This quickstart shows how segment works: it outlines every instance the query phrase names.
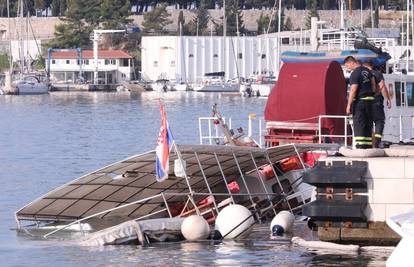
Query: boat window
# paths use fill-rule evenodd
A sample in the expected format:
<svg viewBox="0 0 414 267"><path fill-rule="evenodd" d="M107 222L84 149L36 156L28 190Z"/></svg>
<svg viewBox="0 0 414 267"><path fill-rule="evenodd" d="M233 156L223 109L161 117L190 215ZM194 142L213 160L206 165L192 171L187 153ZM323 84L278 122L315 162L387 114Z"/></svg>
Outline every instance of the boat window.
<svg viewBox="0 0 414 267"><path fill-rule="evenodd" d="M193 58L195 56L193 54L189 54L189 58Z"/></svg>
<svg viewBox="0 0 414 267"><path fill-rule="evenodd" d="M175 67L175 61L171 61L170 65L172 66L170 67Z"/></svg>
<svg viewBox="0 0 414 267"><path fill-rule="evenodd" d="M407 105L410 106L414 106L414 93L413 95L414 87L413 89L414 85L413 83L407 83L406 93L407 99Z"/></svg>
<svg viewBox="0 0 414 267"><path fill-rule="evenodd" d="M214 54L213 57L216 58L218 57L218 54Z"/></svg>
<svg viewBox="0 0 414 267"><path fill-rule="evenodd" d="M261 57L263 59L267 58L266 57L266 54L262 54Z"/></svg>
<svg viewBox="0 0 414 267"><path fill-rule="evenodd" d="M154 63L153 61L154 67L158 67L158 61L154 61Z"/></svg>
<svg viewBox="0 0 414 267"><path fill-rule="evenodd" d="M238 53L238 58L241 59L243 58L243 54L242 53Z"/></svg>

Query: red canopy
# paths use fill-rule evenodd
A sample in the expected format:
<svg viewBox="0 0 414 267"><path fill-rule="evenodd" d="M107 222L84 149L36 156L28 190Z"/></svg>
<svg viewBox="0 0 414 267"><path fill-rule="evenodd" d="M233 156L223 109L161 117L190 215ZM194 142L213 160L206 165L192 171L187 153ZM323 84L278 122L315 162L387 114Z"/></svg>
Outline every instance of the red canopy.
<svg viewBox="0 0 414 267"><path fill-rule="evenodd" d="M346 115L346 84L342 69L339 63L335 62L319 62L317 63L284 63L279 75L278 80L268 99L265 110L265 120L270 121L294 121L299 122L318 123L318 115ZM344 120L333 119L331 120L324 120L322 127L329 129L329 132L337 134L343 133L344 125Z"/></svg>

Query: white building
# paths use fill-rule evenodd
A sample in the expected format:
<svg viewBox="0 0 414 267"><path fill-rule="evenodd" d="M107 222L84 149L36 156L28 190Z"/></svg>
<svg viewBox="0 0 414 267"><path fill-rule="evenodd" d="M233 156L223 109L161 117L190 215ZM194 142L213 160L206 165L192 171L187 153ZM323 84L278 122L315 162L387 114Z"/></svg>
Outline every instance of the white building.
<svg viewBox="0 0 414 267"><path fill-rule="evenodd" d="M192 83L198 81L205 73L225 71L226 79L232 79L238 77L247 77L260 74L269 75L275 74L278 68L277 63L277 37L234 37L202 36L198 37L194 36L147 36L142 38L142 78L149 80L155 80L163 78Z"/></svg>
<svg viewBox="0 0 414 267"><path fill-rule="evenodd" d="M59 51L53 51L50 53L50 57L47 61L47 67L50 68L50 75L52 83L81 83L79 82L93 83L95 70L92 50L80 50L81 52L74 50L61 50ZM128 81L131 79L133 70L132 63L132 57L126 52L119 50L98 50L98 84L118 84L124 81Z"/></svg>

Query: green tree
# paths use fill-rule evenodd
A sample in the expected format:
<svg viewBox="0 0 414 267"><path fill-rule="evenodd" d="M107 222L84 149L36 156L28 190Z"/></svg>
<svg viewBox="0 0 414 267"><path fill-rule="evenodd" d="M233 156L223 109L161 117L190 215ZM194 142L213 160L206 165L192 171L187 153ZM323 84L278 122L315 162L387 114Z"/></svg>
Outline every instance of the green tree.
<svg viewBox="0 0 414 267"><path fill-rule="evenodd" d="M208 35L209 33L208 25L210 18L207 8L207 5L206 5L204 0L202 0L199 5L199 7L196 12L196 16L194 17L192 21L189 22L188 26L188 30L190 34L195 35L198 33L200 35Z"/></svg>
<svg viewBox="0 0 414 267"><path fill-rule="evenodd" d="M126 24L130 23L132 20L128 18L130 14L130 10L131 8L129 0L124 1L114 0L103 0L100 9L101 16L100 17L102 21L102 25L104 29L117 29L124 28Z"/></svg>
<svg viewBox="0 0 414 267"><path fill-rule="evenodd" d="M237 29L240 34L242 34L246 32L244 26L243 20L238 0L227 0L226 3L225 11L226 17L226 35L233 36L237 34ZM217 35L222 35L223 33L223 25L214 21L213 20L214 27L215 25L215 30ZM221 17L221 20L223 20L223 17Z"/></svg>
<svg viewBox="0 0 414 267"><path fill-rule="evenodd" d="M180 28L183 29L185 25L185 20L182 9L179 13L177 24L177 30L178 34L180 32Z"/></svg>
<svg viewBox="0 0 414 267"><path fill-rule="evenodd" d="M319 15L317 9L317 1L315 0L308 0L309 8L308 10L308 14L306 20L306 26L309 30L311 27L311 18L313 17L317 17L319 20Z"/></svg>
<svg viewBox="0 0 414 267"><path fill-rule="evenodd" d="M61 0L60 3L59 10L61 11L59 11L61 16L63 16L65 13L67 9L67 1L65 0Z"/></svg>
<svg viewBox="0 0 414 267"><path fill-rule="evenodd" d="M34 8L37 10L44 10L46 7L46 2L43 0L35 0L34 3Z"/></svg>
<svg viewBox="0 0 414 267"><path fill-rule="evenodd" d="M92 30L98 27L100 20L100 7L99 9L100 1L98 0L69 0L68 4L69 4L62 24L58 24L55 28L55 39L49 43L49 47L69 48L73 48L87 46L90 42L89 37Z"/></svg>
<svg viewBox="0 0 414 267"><path fill-rule="evenodd" d="M290 31L294 30L294 27L290 17L287 17L285 22L284 25L283 30L286 31Z"/></svg>
<svg viewBox="0 0 414 267"><path fill-rule="evenodd" d="M257 34L265 34L267 31L270 19L269 16L263 14L263 11L260 15L260 17L256 20L257 24Z"/></svg>
<svg viewBox="0 0 414 267"><path fill-rule="evenodd" d="M51 6L52 17L53 16L59 16L60 14L60 1L58 0L53 0Z"/></svg>
<svg viewBox="0 0 414 267"><path fill-rule="evenodd" d="M164 2L155 6L151 11L144 14L144 20L142 24L144 31L148 32L152 32L156 34L162 33L165 32L164 27L170 23L169 16L170 16L166 9L167 5L168 4Z"/></svg>
<svg viewBox="0 0 414 267"><path fill-rule="evenodd" d="M0 54L0 70L1 72L5 71L5 70L10 68L9 57L10 59L9 55L5 54Z"/></svg>

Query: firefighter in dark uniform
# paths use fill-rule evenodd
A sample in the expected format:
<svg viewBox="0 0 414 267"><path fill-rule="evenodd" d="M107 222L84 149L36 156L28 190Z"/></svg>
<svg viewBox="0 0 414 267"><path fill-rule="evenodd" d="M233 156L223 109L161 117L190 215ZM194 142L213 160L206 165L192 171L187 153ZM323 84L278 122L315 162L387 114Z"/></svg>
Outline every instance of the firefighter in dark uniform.
<svg viewBox="0 0 414 267"><path fill-rule="evenodd" d="M352 71L349 82L350 82L350 89L346 111L347 114L352 114L353 118L354 132L354 140L356 144L356 148L366 149L372 147L372 128L373 124L372 115L372 105L376 88L375 80L370 70L363 66L352 56L348 56L345 60L345 66ZM352 107L352 112L351 111L351 105Z"/></svg>
<svg viewBox="0 0 414 267"><path fill-rule="evenodd" d="M372 105L372 112L373 120L375 127L373 143L373 147L376 148L380 147L381 140L383 137L383 132L385 124L384 100L384 96L387 101L387 106L389 110L391 107L391 100L387 89L385 83L384 78L381 72L377 70L374 70L374 67L372 61L366 61L363 65L369 69L373 75L375 79L376 87L376 91L375 98Z"/></svg>

